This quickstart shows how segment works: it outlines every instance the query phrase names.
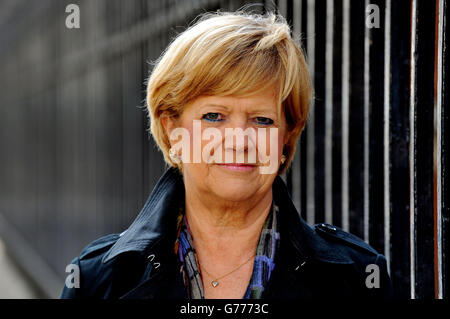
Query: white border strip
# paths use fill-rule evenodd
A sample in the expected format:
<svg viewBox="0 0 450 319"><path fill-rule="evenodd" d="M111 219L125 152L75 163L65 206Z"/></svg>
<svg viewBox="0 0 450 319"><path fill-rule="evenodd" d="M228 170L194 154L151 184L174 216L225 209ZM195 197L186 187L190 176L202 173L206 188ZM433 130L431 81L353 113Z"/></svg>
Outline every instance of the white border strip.
<svg viewBox="0 0 450 319"><path fill-rule="evenodd" d="M409 114L410 132L409 153L410 187L410 255L410 277L411 299L415 299L415 262L416 258L415 233L416 233L415 222L416 209L415 204L415 165L415 105L416 70L416 63L415 59L417 42L416 44L416 20L417 0L412 0L411 25L411 35L410 70L410 107Z"/></svg>

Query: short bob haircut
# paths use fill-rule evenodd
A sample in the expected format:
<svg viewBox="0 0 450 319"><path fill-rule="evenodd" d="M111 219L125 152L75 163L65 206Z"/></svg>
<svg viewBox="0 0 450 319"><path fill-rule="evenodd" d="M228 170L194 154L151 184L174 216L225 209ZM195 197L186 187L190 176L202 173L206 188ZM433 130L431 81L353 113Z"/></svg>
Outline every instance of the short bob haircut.
<svg viewBox="0 0 450 319"><path fill-rule="evenodd" d="M304 55L298 41L291 37L289 25L283 17L270 12L263 15L238 11L236 12L216 12L202 14L193 25L176 37L156 61L155 66L148 80L147 91L147 107L149 112L151 133L162 152L167 163L182 170L169 156L170 142L161 122L162 115L176 118L181 115L184 106L202 95L235 96L248 96L270 86L277 88L278 114L284 110L288 133L292 133L283 150L286 160L277 173L282 174L290 164L295 153L297 140L306 123L312 91L311 79Z"/></svg>

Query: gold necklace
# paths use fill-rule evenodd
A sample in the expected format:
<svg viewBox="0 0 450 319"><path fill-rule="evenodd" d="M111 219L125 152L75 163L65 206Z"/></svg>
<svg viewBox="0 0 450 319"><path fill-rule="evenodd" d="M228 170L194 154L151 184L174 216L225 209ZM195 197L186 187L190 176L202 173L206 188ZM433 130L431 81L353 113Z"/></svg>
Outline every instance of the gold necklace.
<svg viewBox="0 0 450 319"><path fill-rule="evenodd" d="M235 269L230 272L211 281L211 284L213 288L216 288L219 284L219 280L231 274L236 271L251 260L257 254L254 254L247 260L242 264ZM210 277L214 278L214 276L212 275L203 267L199 264L201 269L203 269Z"/></svg>

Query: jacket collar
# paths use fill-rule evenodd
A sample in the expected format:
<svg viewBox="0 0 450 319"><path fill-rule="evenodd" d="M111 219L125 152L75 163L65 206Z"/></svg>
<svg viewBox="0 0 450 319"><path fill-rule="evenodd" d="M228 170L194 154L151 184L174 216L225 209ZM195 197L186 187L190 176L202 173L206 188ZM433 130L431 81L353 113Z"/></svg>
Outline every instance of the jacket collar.
<svg viewBox="0 0 450 319"><path fill-rule="evenodd" d="M171 233L175 229L176 221L177 207L181 201L184 202L184 183L183 178L176 168L169 168L163 175L157 183L150 195L141 211L129 228L125 231L111 248L104 256L102 260L105 263L125 252L135 251L143 254L153 246Z"/></svg>
<svg viewBox="0 0 450 319"><path fill-rule="evenodd" d="M316 233L316 232L300 215L295 207L285 184L281 177L277 176L273 184L273 199L280 209L282 224L284 219L285 229L294 247L300 255L300 259L315 259L326 263L343 264L350 264L354 263L353 259L348 255L348 251L341 246L328 241Z"/></svg>
<svg viewBox="0 0 450 319"><path fill-rule="evenodd" d="M170 238L170 242L174 242L176 220L179 205L185 201L185 194L183 177L176 168L169 168L160 179L153 190L140 213L131 225L120 237L101 260L106 263L122 253L134 251L144 255L149 253L158 243L162 243L164 238ZM289 237L298 254L304 259L314 258L321 261L330 263L349 264L353 263L351 257L337 245L332 245L316 233L313 228L308 225L298 213L289 195L286 186L280 176L277 176L272 187L274 201L280 209L282 219L286 218L285 223Z"/></svg>

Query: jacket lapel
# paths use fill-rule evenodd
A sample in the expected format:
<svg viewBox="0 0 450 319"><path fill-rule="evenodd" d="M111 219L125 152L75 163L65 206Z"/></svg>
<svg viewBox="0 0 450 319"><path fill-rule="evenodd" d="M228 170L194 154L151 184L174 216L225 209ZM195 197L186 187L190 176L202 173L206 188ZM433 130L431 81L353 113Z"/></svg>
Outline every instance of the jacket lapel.
<svg viewBox="0 0 450 319"><path fill-rule="evenodd" d="M285 227L281 236L288 236L294 248L300 256L305 259L315 259L323 262L337 264L354 264L353 260L348 255L346 251L339 246L330 246L330 244L315 232L313 228L305 222L296 209L294 205L287 189L281 177L277 176L274 182L273 189L273 199L280 208L281 215L284 220Z"/></svg>
<svg viewBox="0 0 450 319"><path fill-rule="evenodd" d="M178 212L178 206L183 203L185 195L183 178L175 168L170 168L165 173L154 188L140 213L131 225L104 256L101 262L106 263L113 259L117 256L124 252L135 251L145 254L152 249L153 245L165 237L170 237L175 235L176 215Z"/></svg>

